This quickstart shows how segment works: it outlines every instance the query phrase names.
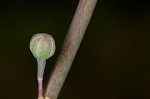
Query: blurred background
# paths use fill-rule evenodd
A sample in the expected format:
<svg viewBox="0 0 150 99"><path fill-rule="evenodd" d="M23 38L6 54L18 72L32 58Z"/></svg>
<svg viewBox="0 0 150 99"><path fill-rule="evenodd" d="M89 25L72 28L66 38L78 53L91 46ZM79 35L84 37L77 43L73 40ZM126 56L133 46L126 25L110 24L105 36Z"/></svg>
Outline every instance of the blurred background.
<svg viewBox="0 0 150 99"><path fill-rule="evenodd" d="M67 78L61 91L58 99L150 99L150 27L150 2L143 0L139 1L135 0L98 0L98 2L87 30ZM29 49L29 42L32 35L38 32L45 32L51 34L55 38L57 50L55 54L52 58L47 60L47 64L44 77L44 82L45 86L47 83L54 64L70 24L77 6L79 0L17 0L7 1L0 1L0 41L1 45L0 50L0 99L37 99L37 91L36 68L37 70L36 61Z"/></svg>

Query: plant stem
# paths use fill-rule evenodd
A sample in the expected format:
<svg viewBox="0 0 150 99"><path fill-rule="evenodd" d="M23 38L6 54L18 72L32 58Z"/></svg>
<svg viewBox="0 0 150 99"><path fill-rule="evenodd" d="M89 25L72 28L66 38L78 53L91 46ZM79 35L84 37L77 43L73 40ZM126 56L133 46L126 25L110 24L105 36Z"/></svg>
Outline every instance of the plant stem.
<svg viewBox="0 0 150 99"><path fill-rule="evenodd" d="M59 93L61 89L67 75L73 61L77 51L79 47L85 32L90 20L96 4L97 0L80 0L75 14L70 27L63 44L60 55L59 56L57 61L56 62L55 67L53 71L49 81L47 87L45 94L46 99L57 99Z"/></svg>
<svg viewBox="0 0 150 99"><path fill-rule="evenodd" d="M37 59L38 67L37 72L39 73L37 73L38 87L38 98L43 96L43 76L46 63L46 60Z"/></svg>
<svg viewBox="0 0 150 99"><path fill-rule="evenodd" d="M38 97L42 97L43 95L43 80L42 79L38 79Z"/></svg>

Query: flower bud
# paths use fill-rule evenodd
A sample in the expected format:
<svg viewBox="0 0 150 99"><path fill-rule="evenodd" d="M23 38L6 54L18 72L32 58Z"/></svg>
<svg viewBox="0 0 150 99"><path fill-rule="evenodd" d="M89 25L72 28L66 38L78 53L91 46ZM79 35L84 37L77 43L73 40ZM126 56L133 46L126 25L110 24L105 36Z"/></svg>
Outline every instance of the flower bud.
<svg viewBox="0 0 150 99"><path fill-rule="evenodd" d="M47 59L52 56L53 56L53 55L55 51L55 42L52 36L48 34L44 33L38 33L34 35L33 35L30 42L30 49L33 54L35 58L43 60Z"/></svg>

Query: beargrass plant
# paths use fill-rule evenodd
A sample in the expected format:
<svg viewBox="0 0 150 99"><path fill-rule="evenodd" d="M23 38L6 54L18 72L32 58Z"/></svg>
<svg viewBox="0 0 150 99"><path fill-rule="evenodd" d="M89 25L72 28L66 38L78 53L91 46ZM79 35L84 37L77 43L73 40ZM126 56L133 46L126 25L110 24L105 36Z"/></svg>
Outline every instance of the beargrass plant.
<svg viewBox="0 0 150 99"><path fill-rule="evenodd" d="M52 36L46 33L38 33L32 36L30 43L30 49L33 55L37 60L38 67L37 71L38 89L38 99L57 99L59 93L62 87L69 70L73 61L77 51L79 47L88 25L92 15L97 2L97 0L80 0L78 6L71 24L65 39L63 44L59 55L53 70L46 89L47 90L43 91L43 83L42 85L43 79L44 70L46 63L46 59L50 58L54 53L56 48L55 46L55 42Z"/></svg>

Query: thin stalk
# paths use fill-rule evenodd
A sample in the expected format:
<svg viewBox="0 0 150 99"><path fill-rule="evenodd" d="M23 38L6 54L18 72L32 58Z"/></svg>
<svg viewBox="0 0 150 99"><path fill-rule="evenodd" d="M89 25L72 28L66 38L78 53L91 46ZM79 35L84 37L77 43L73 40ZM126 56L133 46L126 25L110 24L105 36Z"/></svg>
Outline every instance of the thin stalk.
<svg viewBox="0 0 150 99"><path fill-rule="evenodd" d="M38 67L37 73L38 71L37 75L38 85L38 97L42 97L43 95L43 76L46 63L46 60L37 59Z"/></svg>
<svg viewBox="0 0 150 99"><path fill-rule="evenodd" d="M42 79L38 79L38 97L42 97L43 93L43 80Z"/></svg>
<svg viewBox="0 0 150 99"><path fill-rule="evenodd" d="M59 93L62 87L69 70L73 61L77 51L79 47L85 32L90 20L96 4L97 0L80 0L75 14L71 24L68 32L65 39L62 47L61 52L56 62L55 67L49 80L46 91L45 92L45 99L57 99Z"/></svg>

